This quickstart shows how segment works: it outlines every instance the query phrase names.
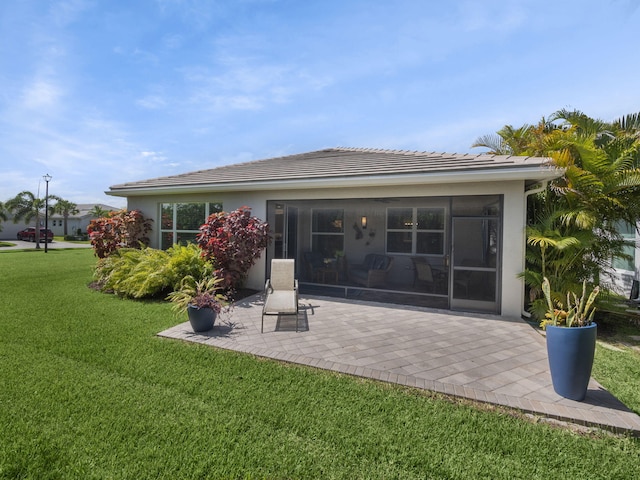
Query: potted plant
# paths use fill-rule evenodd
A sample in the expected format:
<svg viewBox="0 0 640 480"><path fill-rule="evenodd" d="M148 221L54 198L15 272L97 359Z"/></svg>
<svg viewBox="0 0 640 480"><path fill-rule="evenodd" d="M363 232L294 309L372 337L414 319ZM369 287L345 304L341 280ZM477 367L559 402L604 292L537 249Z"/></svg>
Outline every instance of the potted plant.
<svg viewBox="0 0 640 480"><path fill-rule="evenodd" d="M195 332L200 332L207 331L212 329L217 315L228 303L226 296L221 293L220 285L223 279L215 277L205 278L201 280L196 280L193 276L189 275L184 277L181 281L179 289L169 294L167 298L173 303L172 309L177 316L186 311L192 327Z"/></svg>
<svg viewBox="0 0 640 480"><path fill-rule="evenodd" d="M540 326L546 330L546 338L548 357L553 386L556 393L572 400L581 401L585 398L592 368L595 351L597 324L593 321L595 310L594 302L600 290L597 285L587 297L586 280L583 284L582 294L579 298L574 292L567 292L566 305L552 300L549 280L545 277L542 285L542 289L547 303L547 312Z"/></svg>

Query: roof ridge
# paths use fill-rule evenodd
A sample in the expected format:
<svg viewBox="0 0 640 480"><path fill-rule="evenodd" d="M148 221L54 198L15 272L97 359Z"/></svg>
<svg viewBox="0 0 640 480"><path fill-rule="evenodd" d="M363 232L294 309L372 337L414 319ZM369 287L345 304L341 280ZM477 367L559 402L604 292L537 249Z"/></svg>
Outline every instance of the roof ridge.
<svg viewBox="0 0 640 480"><path fill-rule="evenodd" d="M368 153L379 153L396 154L420 156L428 155L432 155L464 157L470 157L470 158L482 156L486 154L479 153L475 154L465 153L439 152L435 151L407 150L397 149L371 148L349 147L339 146L332 150L338 151Z"/></svg>
<svg viewBox="0 0 640 480"><path fill-rule="evenodd" d="M501 155L493 153L485 152L464 153L450 152L411 150L393 149L389 149L370 147L354 147L339 146L335 147L316 151L341 151L348 152L371 153L376 153L399 154L420 156L429 155L435 155L468 158L495 158L502 157L506 159L516 158L517 160L522 161L533 157L529 155L513 155L509 154L505 155ZM312 154L316 152L308 152Z"/></svg>
<svg viewBox="0 0 640 480"><path fill-rule="evenodd" d="M348 147L338 146L333 150L341 151L345 151L365 153L387 153L406 154L411 153L424 155L430 152L412 151L408 150L390 149L377 148L353 147Z"/></svg>

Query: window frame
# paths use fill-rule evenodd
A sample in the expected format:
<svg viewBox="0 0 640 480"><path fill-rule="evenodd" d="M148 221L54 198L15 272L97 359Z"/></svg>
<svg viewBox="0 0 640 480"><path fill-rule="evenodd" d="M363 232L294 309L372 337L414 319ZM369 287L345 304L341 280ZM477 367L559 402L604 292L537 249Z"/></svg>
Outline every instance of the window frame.
<svg viewBox="0 0 640 480"><path fill-rule="evenodd" d="M340 237L342 247L338 251L344 251L345 237L345 208L311 208L310 237L310 244L313 250L318 243L314 240L320 237ZM316 221L315 223L316 214L320 212L328 212L333 211L340 212L341 216L341 222L340 231L329 231L315 230Z"/></svg>
<svg viewBox="0 0 640 480"><path fill-rule="evenodd" d="M385 214L386 227L385 232L385 250L386 254L401 255L442 256L446 254L447 210L445 206L406 206L404 207L387 207ZM418 252L418 242L419 234L437 234L441 235L441 247L439 252ZM418 212L421 210L430 211L439 211L441 219L441 228L420 228ZM389 233L394 234L400 233L409 234L411 247L409 251L390 250ZM411 218L410 222L405 222L406 228L389 228L390 220L390 212L394 210L411 210Z"/></svg>
<svg viewBox="0 0 640 480"><path fill-rule="evenodd" d="M217 213L223 211L223 202L197 201L187 202L159 202L158 206L160 225L158 242L160 249L166 249L177 243L185 244L179 241L179 234L194 236L199 233L199 229L178 229L178 214L179 210L178 205L203 204L205 205L204 217L200 225L204 224L211 213ZM171 207L171 224L170 228L164 228L163 223L163 216L165 212L165 207ZM171 245L165 245L164 236L168 233L171 239Z"/></svg>
<svg viewBox="0 0 640 480"><path fill-rule="evenodd" d="M625 259L614 255L611 261L611 265L614 270L624 272L636 272L636 251L638 247L637 226L626 222L620 221L617 226L618 227L618 231L624 241L629 243L623 247L623 252L633 257L630 259ZM630 269L625 267L633 267ZM622 265L623 262L626 265Z"/></svg>

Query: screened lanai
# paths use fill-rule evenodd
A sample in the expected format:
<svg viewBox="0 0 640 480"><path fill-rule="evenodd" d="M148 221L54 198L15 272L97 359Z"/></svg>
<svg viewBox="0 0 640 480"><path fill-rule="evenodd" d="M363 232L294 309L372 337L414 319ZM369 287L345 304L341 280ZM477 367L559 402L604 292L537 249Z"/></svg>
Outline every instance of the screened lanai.
<svg viewBox="0 0 640 480"><path fill-rule="evenodd" d="M267 214L274 240L267 252L268 258L296 258L297 274L303 292L459 310L500 313L500 265L502 253L502 195L477 196L402 197L359 199L267 201Z"/></svg>

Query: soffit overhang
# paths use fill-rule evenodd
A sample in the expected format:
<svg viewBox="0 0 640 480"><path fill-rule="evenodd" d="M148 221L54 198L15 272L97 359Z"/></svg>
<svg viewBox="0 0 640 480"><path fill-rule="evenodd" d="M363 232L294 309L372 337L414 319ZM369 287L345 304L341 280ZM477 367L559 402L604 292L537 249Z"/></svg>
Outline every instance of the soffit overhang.
<svg viewBox="0 0 640 480"><path fill-rule="evenodd" d="M442 184L447 183L454 185L469 183L490 183L510 181L523 181L528 185L554 179L560 177L564 171L551 165L543 166L536 165L529 167L517 166L519 167L480 170L450 171L405 174L352 176L299 179L273 179L275 180L209 182L198 184L143 186L112 187L104 193L112 196L125 197L151 196L156 195L197 194L217 192L236 192L249 191L254 193L262 191L320 189L336 189L370 187L393 187ZM376 196L374 191L371 196Z"/></svg>

